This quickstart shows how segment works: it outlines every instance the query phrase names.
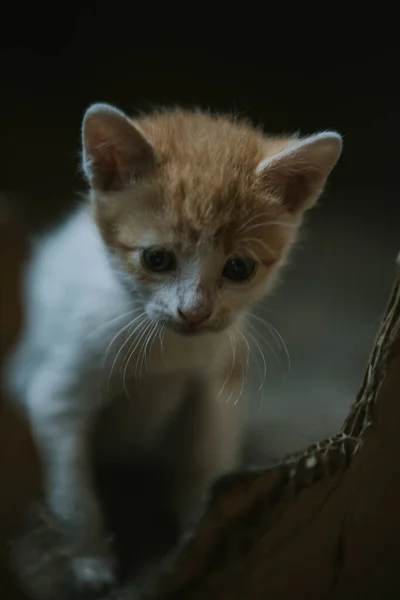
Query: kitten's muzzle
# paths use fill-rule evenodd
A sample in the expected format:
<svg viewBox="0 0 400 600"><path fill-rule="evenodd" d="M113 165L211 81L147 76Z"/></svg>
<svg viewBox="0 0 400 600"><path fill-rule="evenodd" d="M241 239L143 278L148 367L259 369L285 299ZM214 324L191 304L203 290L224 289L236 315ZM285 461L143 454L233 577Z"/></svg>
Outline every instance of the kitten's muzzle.
<svg viewBox="0 0 400 600"><path fill-rule="evenodd" d="M187 311L183 311L178 308L178 313L181 320L191 326L195 326L199 325L208 319L211 315L211 310L204 308L198 308L198 309Z"/></svg>

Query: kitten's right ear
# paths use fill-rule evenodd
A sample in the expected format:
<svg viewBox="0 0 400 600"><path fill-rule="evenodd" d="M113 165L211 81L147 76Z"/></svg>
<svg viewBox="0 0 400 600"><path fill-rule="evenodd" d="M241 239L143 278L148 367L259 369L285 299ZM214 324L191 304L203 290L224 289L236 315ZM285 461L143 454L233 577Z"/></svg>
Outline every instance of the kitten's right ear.
<svg viewBox="0 0 400 600"><path fill-rule="evenodd" d="M82 127L82 167L88 181L93 188L99 191L108 192L121 190L131 181L145 173L155 162L155 153L153 147L136 125L131 122L126 115L116 108L108 104L98 103L89 107L84 116Z"/></svg>
<svg viewBox="0 0 400 600"><path fill-rule="evenodd" d="M335 131L324 131L300 140L295 140L284 150L273 156L266 159L259 164L256 170L257 176L265 191L271 193L284 206L291 212L300 214L311 207L318 199L325 185L327 179L338 160L342 150L342 137Z"/></svg>

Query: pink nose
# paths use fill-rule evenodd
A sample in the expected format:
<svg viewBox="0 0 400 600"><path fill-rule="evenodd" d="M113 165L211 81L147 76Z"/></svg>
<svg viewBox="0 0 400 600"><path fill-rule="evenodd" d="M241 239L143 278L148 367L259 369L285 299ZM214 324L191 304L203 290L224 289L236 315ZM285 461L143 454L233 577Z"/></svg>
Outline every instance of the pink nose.
<svg viewBox="0 0 400 600"><path fill-rule="evenodd" d="M189 311L182 311L178 308L178 312L181 318L190 324L199 324L209 318L211 314L210 310L204 308L200 308L195 310Z"/></svg>

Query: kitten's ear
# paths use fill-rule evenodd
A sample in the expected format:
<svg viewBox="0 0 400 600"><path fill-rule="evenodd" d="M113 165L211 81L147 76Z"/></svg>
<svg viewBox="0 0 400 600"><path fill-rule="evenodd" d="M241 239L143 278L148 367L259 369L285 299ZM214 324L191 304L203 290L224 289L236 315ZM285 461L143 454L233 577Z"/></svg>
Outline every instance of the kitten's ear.
<svg viewBox="0 0 400 600"><path fill-rule="evenodd" d="M258 165L256 173L261 180L266 192L273 195L286 206L289 211L301 213L309 208L316 202L322 191L329 175L340 157L342 146L342 138L337 132L323 132L295 142L285 149L274 156L267 158Z"/></svg>
<svg viewBox="0 0 400 600"><path fill-rule="evenodd" d="M88 181L94 189L104 192L114 191L122 189L127 183L143 174L155 163L155 153L153 147L146 139L141 131L128 118L125 114L110 105L97 103L89 107L85 114L82 126L82 167Z"/></svg>

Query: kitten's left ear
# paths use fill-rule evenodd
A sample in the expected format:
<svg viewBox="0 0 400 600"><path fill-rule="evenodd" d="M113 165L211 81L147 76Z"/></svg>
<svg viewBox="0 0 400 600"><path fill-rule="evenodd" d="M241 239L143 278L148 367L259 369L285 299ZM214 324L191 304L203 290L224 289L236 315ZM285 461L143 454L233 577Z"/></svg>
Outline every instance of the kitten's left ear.
<svg viewBox="0 0 400 600"><path fill-rule="evenodd" d="M83 170L90 184L94 189L104 192L116 191L121 189L131 181L146 172L155 163L155 153L153 147L136 125L123 113L111 105L99 103L89 107L84 116L82 127L82 164Z"/></svg>
<svg viewBox="0 0 400 600"><path fill-rule="evenodd" d="M302 213L315 203L322 192L327 179L339 158L342 150L342 138L337 132L323 132L295 142L285 149L274 156L269 157L260 163L256 170L256 175L261 181L266 193L270 193L290 211Z"/></svg>

